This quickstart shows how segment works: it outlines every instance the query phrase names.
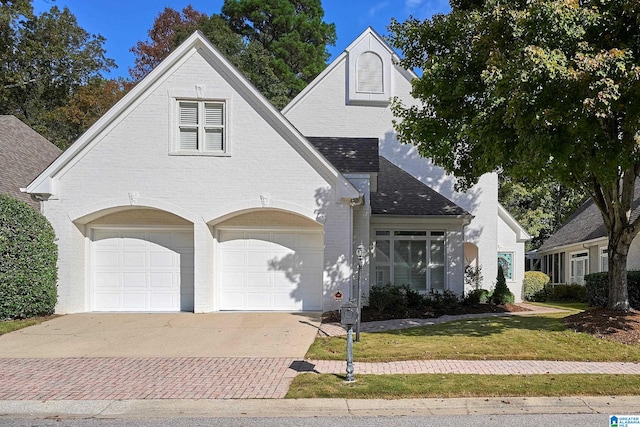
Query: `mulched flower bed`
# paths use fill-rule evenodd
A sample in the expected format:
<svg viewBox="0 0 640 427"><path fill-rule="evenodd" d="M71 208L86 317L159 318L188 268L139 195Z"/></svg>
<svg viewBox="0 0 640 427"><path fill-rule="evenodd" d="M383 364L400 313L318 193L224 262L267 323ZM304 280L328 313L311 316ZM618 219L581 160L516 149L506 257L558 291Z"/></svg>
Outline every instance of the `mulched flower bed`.
<svg viewBox="0 0 640 427"><path fill-rule="evenodd" d="M635 310L628 312L622 312L614 311L602 308L594 308L576 314L565 317L562 321L568 327L578 332L585 332L600 338L618 342L625 344L640 344L640 312Z"/></svg>
<svg viewBox="0 0 640 427"><path fill-rule="evenodd" d="M513 312L530 311L527 309L516 304L497 305L486 303L487 304L467 305L458 306L455 310L445 311L408 311L397 313L394 315L387 313L380 313L376 310L369 307L363 307L360 319L364 322L410 318L426 319L439 317L443 315L455 315L485 313L496 313ZM340 322L340 314L337 309L336 311L323 312L323 323Z"/></svg>

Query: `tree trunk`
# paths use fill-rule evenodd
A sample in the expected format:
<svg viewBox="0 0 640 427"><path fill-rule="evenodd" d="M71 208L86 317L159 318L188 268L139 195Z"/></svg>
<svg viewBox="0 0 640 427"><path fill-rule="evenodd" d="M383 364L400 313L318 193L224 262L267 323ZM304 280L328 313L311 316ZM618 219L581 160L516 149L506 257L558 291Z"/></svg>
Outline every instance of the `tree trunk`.
<svg viewBox="0 0 640 427"><path fill-rule="evenodd" d="M620 311L630 311L630 306L628 298L627 275L627 271L626 264L630 243L626 243L625 239L618 237L615 239L610 236L608 248L608 281L609 285L608 294L608 303L607 308Z"/></svg>

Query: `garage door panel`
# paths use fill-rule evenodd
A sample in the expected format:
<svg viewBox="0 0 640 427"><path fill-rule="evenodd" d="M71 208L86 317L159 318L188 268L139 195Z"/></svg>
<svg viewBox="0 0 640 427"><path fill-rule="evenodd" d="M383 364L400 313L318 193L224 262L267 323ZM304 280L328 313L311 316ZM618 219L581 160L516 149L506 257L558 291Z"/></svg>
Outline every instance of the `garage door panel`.
<svg viewBox="0 0 640 427"><path fill-rule="evenodd" d="M179 283L179 278L176 278L176 274L172 272L151 272L149 277L150 279L150 287L158 290L163 289L174 289L176 283Z"/></svg>
<svg viewBox="0 0 640 427"><path fill-rule="evenodd" d="M149 306L147 297L148 297L147 292L143 291L135 292L127 291L122 294L123 308L128 311L137 311L144 307Z"/></svg>
<svg viewBox="0 0 640 427"><path fill-rule="evenodd" d="M271 293L267 292L247 292L247 298L246 309L251 310L270 310L272 305L271 300Z"/></svg>
<svg viewBox="0 0 640 427"><path fill-rule="evenodd" d="M271 275L267 272L247 272L244 278L246 282L247 288L251 289L251 288L255 289L270 288L272 285L272 279ZM243 283L239 281L235 283Z"/></svg>
<svg viewBox="0 0 640 427"><path fill-rule="evenodd" d="M299 298L306 297L317 298L314 302L307 304L312 309L320 309L322 298L323 254L322 232L309 233L301 231L235 231L231 232L224 230L219 233L220 244L219 257L221 310L278 310L297 311L305 308Z"/></svg>
<svg viewBox="0 0 640 427"><path fill-rule="evenodd" d="M112 307L117 307L122 305L122 293L106 292L96 292L95 295L96 301L95 305L95 309L99 311L112 310Z"/></svg>
<svg viewBox="0 0 640 427"><path fill-rule="evenodd" d="M143 231L131 230L94 230L92 248L93 288L93 309L99 311L177 311L185 307L193 307L193 231L147 230Z"/></svg>
<svg viewBox="0 0 640 427"><path fill-rule="evenodd" d="M229 250L221 253L221 263L226 266L230 268L238 267L243 269L245 266L245 252L236 250Z"/></svg>
<svg viewBox="0 0 640 427"><path fill-rule="evenodd" d="M158 267L174 267L176 264L176 259L178 255L173 253L161 252L149 252L149 264L151 268Z"/></svg>
<svg viewBox="0 0 640 427"><path fill-rule="evenodd" d="M121 276L121 281L124 288L128 289L139 288L143 290L147 289L147 285L146 281L147 277L146 273L136 272L123 272Z"/></svg>
<svg viewBox="0 0 640 427"><path fill-rule="evenodd" d="M122 255L122 266L126 268L131 267L146 267L146 252L142 251L126 251L121 253Z"/></svg>

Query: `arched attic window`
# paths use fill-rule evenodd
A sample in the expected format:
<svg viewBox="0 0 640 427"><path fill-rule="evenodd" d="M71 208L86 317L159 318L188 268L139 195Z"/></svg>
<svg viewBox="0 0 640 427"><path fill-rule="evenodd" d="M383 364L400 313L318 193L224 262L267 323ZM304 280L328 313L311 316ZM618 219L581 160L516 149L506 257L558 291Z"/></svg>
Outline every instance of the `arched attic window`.
<svg viewBox="0 0 640 427"><path fill-rule="evenodd" d="M366 51L359 56L357 62L357 92L376 93L384 93L383 72L383 60L375 53L370 51Z"/></svg>

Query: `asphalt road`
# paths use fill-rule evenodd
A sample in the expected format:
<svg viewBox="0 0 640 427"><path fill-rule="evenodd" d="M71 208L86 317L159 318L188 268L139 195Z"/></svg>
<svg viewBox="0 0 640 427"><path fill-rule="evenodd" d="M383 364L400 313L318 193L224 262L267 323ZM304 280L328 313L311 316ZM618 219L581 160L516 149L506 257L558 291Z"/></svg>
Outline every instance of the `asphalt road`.
<svg viewBox="0 0 640 427"><path fill-rule="evenodd" d="M314 427L318 426L331 427L427 427L431 426L480 427L494 427L498 426L519 427L561 426L604 427L609 425L607 414L533 414L531 415L481 415L413 417L407 416L381 417L361 417L349 416L343 417L269 418L165 418L143 419L62 419L53 417L48 419L9 418L0 418L0 427L121 427L125 426L148 427L206 427L214 426L237 427L259 426L264 427Z"/></svg>

